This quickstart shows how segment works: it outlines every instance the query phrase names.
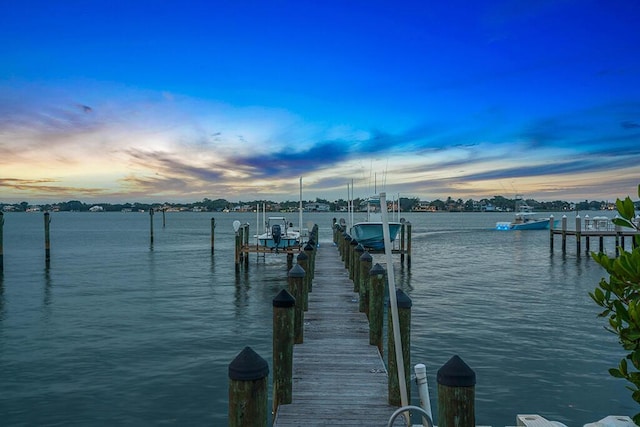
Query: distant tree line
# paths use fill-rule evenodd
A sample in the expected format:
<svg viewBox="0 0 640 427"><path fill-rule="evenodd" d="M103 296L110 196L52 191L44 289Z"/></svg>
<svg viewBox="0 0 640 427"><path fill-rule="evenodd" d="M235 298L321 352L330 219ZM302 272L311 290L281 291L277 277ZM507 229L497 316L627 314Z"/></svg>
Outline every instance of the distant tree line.
<svg viewBox="0 0 640 427"><path fill-rule="evenodd" d="M228 211L253 211L258 207L265 207L267 211L297 211L300 201L294 201L276 202L268 200L260 200L231 202L225 199L218 199L212 200L205 197L202 201L187 203L173 203L169 202L159 203L86 203L76 200L47 204L41 204L36 207L43 211L76 211L81 212L88 211L95 206L101 207L103 211L147 211L152 208L156 210L166 209L173 210L192 210L212 212ZM450 212L514 211L516 200L500 196L496 196L490 199L468 200L448 198L444 200L422 201L418 198L403 197L399 199L400 211L405 212L411 211ZM547 202L542 202L527 198L526 203L537 211L550 211L554 212L574 210L581 211L615 209L615 204L603 201L585 201L577 203L558 200ZM347 211L349 207L348 201L343 199L331 201L317 197L315 201L303 201L303 206L310 203L323 204L329 206L329 211ZM35 207L28 202L24 201L16 204L0 203L0 209L7 211L26 211L31 210ZM359 210L367 204L365 199L356 198L352 203L355 210ZM640 209L640 201L636 201L635 206Z"/></svg>

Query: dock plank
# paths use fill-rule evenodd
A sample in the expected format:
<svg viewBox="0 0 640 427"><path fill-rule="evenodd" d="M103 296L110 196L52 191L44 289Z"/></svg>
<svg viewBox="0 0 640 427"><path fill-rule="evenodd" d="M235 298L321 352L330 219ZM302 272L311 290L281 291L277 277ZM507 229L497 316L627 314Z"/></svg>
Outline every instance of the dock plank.
<svg viewBox="0 0 640 427"><path fill-rule="evenodd" d="M278 407L273 427L312 426L386 426L390 417L397 408L388 404L388 376L382 359L376 347L369 344L369 330L366 315L358 311L358 294L353 292L353 284L342 262L337 248L329 243L324 243L318 248L313 285L313 290L309 295L309 308L304 317L304 343L294 345L292 403ZM404 425L400 416L393 425Z"/></svg>

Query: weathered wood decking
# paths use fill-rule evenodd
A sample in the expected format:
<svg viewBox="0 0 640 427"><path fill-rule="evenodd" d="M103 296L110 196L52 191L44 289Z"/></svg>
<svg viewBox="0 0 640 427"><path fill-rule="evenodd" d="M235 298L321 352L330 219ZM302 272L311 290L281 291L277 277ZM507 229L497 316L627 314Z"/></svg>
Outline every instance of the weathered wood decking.
<svg viewBox="0 0 640 427"><path fill-rule="evenodd" d="M388 389L388 376L382 359L376 346L369 345L369 330L366 315L358 310L358 294L353 292L353 284L342 262L337 248L330 242L322 242L316 255L315 274L308 303L308 310L304 315L304 343L294 345L292 404L279 406L273 425L278 427L293 426L386 426L390 417L397 408L387 403ZM393 425L403 425L400 416Z"/></svg>

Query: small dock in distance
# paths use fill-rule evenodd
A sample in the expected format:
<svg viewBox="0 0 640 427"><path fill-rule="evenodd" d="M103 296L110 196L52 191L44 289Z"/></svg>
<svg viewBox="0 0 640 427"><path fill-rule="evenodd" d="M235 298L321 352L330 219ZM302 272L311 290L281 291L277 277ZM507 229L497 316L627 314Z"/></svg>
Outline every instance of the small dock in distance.
<svg viewBox="0 0 640 427"><path fill-rule="evenodd" d="M358 294L353 292L353 284L336 248L329 242L324 242L318 249L313 286L313 291L309 293L308 310L304 316L304 343L294 345L292 404L279 405L273 427L341 425L339 426L386 426L397 407L388 404L388 376L383 360L376 346L369 344L369 328L366 314L359 312ZM393 425L404 425L400 416Z"/></svg>
<svg viewBox="0 0 640 427"><path fill-rule="evenodd" d="M550 248L552 252L554 248L554 235L561 235L562 253L567 253L567 237L575 237L576 252L579 256L581 253L581 242L583 238L585 242L585 250L588 254L591 249L591 238L598 239L598 251L602 253L604 250L604 238L615 238L615 255L618 256L619 248L625 249L625 238L630 239L632 248L635 247L634 237L640 235L638 231L621 227L613 224L610 218L604 217L598 217L590 218L587 214L584 219L577 215L575 219L575 226L572 230L568 226L568 221L566 215L560 219L560 228L556 228L553 216L550 217Z"/></svg>

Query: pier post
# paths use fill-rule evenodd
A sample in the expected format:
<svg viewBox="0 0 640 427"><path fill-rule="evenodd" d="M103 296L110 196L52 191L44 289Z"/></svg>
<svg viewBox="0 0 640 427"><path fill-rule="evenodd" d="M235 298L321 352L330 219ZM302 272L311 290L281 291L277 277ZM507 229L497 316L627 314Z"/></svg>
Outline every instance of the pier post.
<svg viewBox="0 0 640 427"><path fill-rule="evenodd" d="M437 371L438 410L438 427L475 427L475 390L476 378L475 373L459 356L455 355Z"/></svg>
<svg viewBox="0 0 640 427"><path fill-rule="evenodd" d="M45 243L45 265L48 269L50 265L50 228L51 218L49 212L44 212L44 221Z"/></svg>
<svg viewBox="0 0 640 427"><path fill-rule="evenodd" d="M304 251L307 255L309 257L307 274L309 275L308 282L308 292L312 292L312 286L315 273L315 253L316 255L315 241L314 239L310 239L304 248Z"/></svg>
<svg viewBox="0 0 640 427"><path fill-rule="evenodd" d="M349 263L348 267L349 273L349 280L350 278L353 282L355 277L356 262L357 254L355 250L356 246L357 248L358 243L356 239L352 239L349 243L350 247L349 248Z"/></svg>
<svg viewBox="0 0 640 427"><path fill-rule="evenodd" d="M366 250L360 257L359 286L359 312L365 312L368 318L369 314L369 284L370 280L369 273L371 269L372 265L373 257Z"/></svg>
<svg viewBox="0 0 640 427"><path fill-rule="evenodd" d="M297 264L302 268L305 273L303 280L302 299L299 300L302 304L304 311L308 311L308 297L310 276L309 271L309 256L303 251L298 254L297 259Z"/></svg>
<svg viewBox="0 0 640 427"><path fill-rule="evenodd" d="M216 226L214 217L212 217L211 220L211 241L210 239L211 255L215 254L214 253L215 245L215 228Z"/></svg>
<svg viewBox="0 0 640 427"><path fill-rule="evenodd" d="M292 400L292 383L293 361L294 331L295 306L296 300L290 293L284 289L272 300L273 309L273 412L274 418L279 404L289 404Z"/></svg>
<svg viewBox="0 0 640 427"><path fill-rule="evenodd" d="M344 242L345 240L344 247L344 256L345 268L349 269L350 265L350 244L352 240L353 240L351 236L347 234L345 237Z"/></svg>
<svg viewBox="0 0 640 427"><path fill-rule="evenodd" d="M369 341L370 345L377 345L381 357L383 354L382 340L383 322L383 305L385 278L386 270L377 262L369 272L370 283L369 318Z"/></svg>
<svg viewBox="0 0 640 427"><path fill-rule="evenodd" d="M585 251L588 255L590 252L590 237L589 233L591 222L591 221L588 214L586 214L584 219L585 231Z"/></svg>
<svg viewBox="0 0 640 427"><path fill-rule="evenodd" d="M353 277L353 286L354 284L353 291L360 293L360 284L361 258L364 252L364 246L358 243L354 248Z"/></svg>
<svg viewBox="0 0 640 427"><path fill-rule="evenodd" d="M162 209L162 220L163 228L165 228L166 224L166 209L164 206Z"/></svg>
<svg viewBox="0 0 640 427"><path fill-rule="evenodd" d="M552 215L550 215L549 227L550 233L550 251L553 252L554 248L554 227L555 223L554 216Z"/></svg>
<svg viewBox="0 0 640 427"><path fill-rule="evenodd" d="M411 310L412 302L409 296L401 289L397 289L396 294L400 331L400 337L404 367L406 388L407 392L407 400L411 402L410 395L411 385L410 376L411 369L410 358L410 336ZM394 350L396 338L393 333L392 316L388 315L388 370L389 374L388 387L388 401L390 405L401 406L400 391L400 380L398 377L398 372L396 355Z"/></svg>
<svg viewBox="0 0 640 427"><path fill-rule="evenodd" d="M241 247L248 249L249 241L249 223L245 223L243 229L243 246ZM247 267L249 263L249 253L247 252L245 253L243 249L243 256L245 267Z"/></svg>
<svg viewBox="0 0 640 427"><path fill-rule="evenodd" d="M234 222L235 236L235 269L236 273L240 271L240 260L241 260L240 256L241 252L240 237L240 230L239 225L240 225L239 221L235 221L237 222Z"/></svg>
<svg viewBox="0 0 640 427"><path fill-rule="evenodd" d="M229 427L244 427L248 426L267 427L267 403L268 399L267 384L267 379L269 371L268 363L253 350L249 347L245 347L228 366L229 386L229 406L228 423Z"/></svg>
<svg viewBox="0 0 640 427"><path fill-rule="evenodd" d="M405 238L406 226L406 222L401 222L400 239L401 237L400 246L401 251L400 256L400 265L404 264L405 258Z"/></svg>
<svg viewBox="0 0 640 427"><path fill-rule="evenodd" d="M407 249L406 247L407 255L407 268L410 269L411 267L411 255L412 251L411 247L412 247L411 243L412 231L412 226L411 222L406 221L407 227Z"/></svg>
<svg viewBox="0 0 640 427"><path fill-rule="evenodd" d="M296 301L295 307L294 328L294 343L299 344L303 343L303 337L304 331L303 327L304 323L303 296L303 283L305 272L297 263L294 267L289 270L288 275L288 283L289 293L292 294Z"/></svg>
<svg viewBox="0 0 640 427"><path fill-rule="evenodd" d="M3 260L3 235L4 217L4 213L0 211L0 274L4 273L3 272L4 267Z"/></svg>
<svg viewBox="0 0 640 427"><path fill-rule="evenodd" d="M567 224L567 219L566 215L563 215L562 220L562 253L565 254L566 252Z"/></svg>
<svg viewBox="0 0 640 427"><path fill-rule="evenodd" d="M621 234L621 226L620 226L616 224L615 227L615 257L618 257L619 255L620 236Z"/></svg>
<svg viewBox="0 0 640 427"><path fill-rule="evenodd" d="M153 221L154 211L153 207L150 207L149 211L150 219L150 246L153 246L154 242L154 232Z"/></svg>
<svg viewBox="0 0 640 427"><path fill-rule="evenodd" d="M576 242L576 246L577 256L581 256L581 238L582 226L581 219L580 215L576 215L575 224Z"/></svg>
<svg viewBox="0 0 640 427"><path fill-rule="evenodd" d="M346 239L348 235L345 230L340 234L339 239L339 251L341 256L341 260L345 263L346 252L344 248L345 248L346 243Z"/></svg>
<svg viewBox="0 0 640 427"><path fill-rule="evenodd" d="M599 237L599 252L602 253L604 252L604 238L602 234L600 234Z"/></svg>

